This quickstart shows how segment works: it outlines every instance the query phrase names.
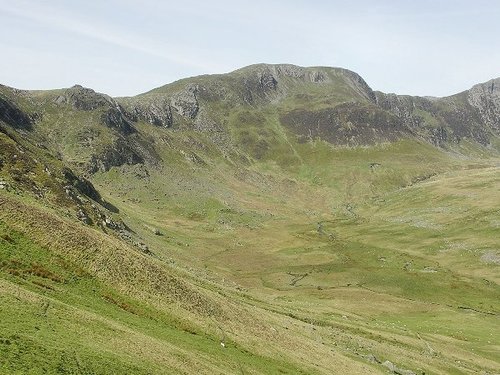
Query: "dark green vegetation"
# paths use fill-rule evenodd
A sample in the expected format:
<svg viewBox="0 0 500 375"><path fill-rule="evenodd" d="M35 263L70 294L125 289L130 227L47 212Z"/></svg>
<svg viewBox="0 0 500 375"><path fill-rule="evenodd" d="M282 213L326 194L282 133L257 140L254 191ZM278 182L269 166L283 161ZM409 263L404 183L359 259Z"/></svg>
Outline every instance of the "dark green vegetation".
<svg viewBox="0 0 500 375"><path fill-rule="evenodd" d="M373 92L358 75L343 69L256 65L225 75L188 78L132 98L112 98L81 87L39 92L0 87L0 374L230 373L241 374L326 374L369 373L430 374L497 373L500 366L500 272L500 172L500 99L498 79L447 98L418 98Z"/></svg>

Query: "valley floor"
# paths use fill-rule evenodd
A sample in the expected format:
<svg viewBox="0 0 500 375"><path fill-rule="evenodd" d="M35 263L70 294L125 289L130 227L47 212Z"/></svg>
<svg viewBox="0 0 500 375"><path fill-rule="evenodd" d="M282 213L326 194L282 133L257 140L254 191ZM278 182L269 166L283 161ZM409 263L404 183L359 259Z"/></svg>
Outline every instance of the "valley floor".
<svg viewBox="0 0 500 375"><path fill-rule="evenodd" d="M435 173L410 173L407 182L391 190L381 185L402 171L386 160L375 166L369 166L373 153L356 163L348 156L327 172L312 169L300 172L297 179L268 165L259 169L231 170L222 167L205 176L199 172L172 176L163 170L145 179L130 179L139 171L127 166L95 176L94 182L105 199L118 208L125 223L147 244L152 255L147 255L112 234L88 226L26 194L0 190L0 373L15 374L220 373L250 374L303 373L494 374L500 370L500 249L500 176L497 159L461 162ZM214 176L225 176L224 187L219 187Z"/></svg>

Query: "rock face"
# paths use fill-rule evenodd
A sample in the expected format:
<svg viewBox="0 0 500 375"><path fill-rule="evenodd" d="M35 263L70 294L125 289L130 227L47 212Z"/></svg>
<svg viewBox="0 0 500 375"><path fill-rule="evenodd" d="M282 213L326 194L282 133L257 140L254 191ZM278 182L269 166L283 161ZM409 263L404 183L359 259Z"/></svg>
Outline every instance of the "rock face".
<svg viewBox="0 0 500 375"><path fill-rule="evenodd" d="M386 367L390 371L395 374L402 375L416 375L416 373L410 370L404 369L398 367L390 361L387 360L382 363L382 366Z"/></svg>
<svg viewBox="0 0 500 375"><path fill-rule="evenodd" d="M74 108L80 110L89 111L94 110L98 108L113 105L113 99L105 95L97 93L93 90L89 88L82 87L81 85L76 85L64 91L63 95L57 97L56 101L59 105L64 103L70 105Z"/></svg>
<svg viewBox="0 0 500 375"><path fill-rule="evenodd" d="M184 117L191 119L195 118L199 110L199 104L197 99L198 87L197 85L188 85L185 89L178 92L171 98L171 107L175 109L177 113Z"/></svg>
<svg viewBox="0 0 500 375"><path fill-rule="evenodd" d="M375 102L381 108L394 114L404 125L410 133L418 135L437 146L442 146L449 140L450 136L446 128L446 123L437 116L437 112L432 101L425 98L406 96L402 96L394 94L386 94L379 92L375 92ZM426 114L429 114L431 123L426 124L426 118L422 117Z"/></svg>
<svg viewBox="0 0 500 375"><path fill-rule="evenodd" d="M493 79L485 83L473 86L468 92L467 99L470 105L477 109L484 123L489 126L497 132L497 134L500 134L500 79Z"/></svg>
<svg viewBox="0 0 500 375"><path fill-rule="evenodd" d="M278 82L273 75L269 72L262 72L259 78L259 84L260 88L264 91L272 90L276 90L278 83Z"/></svg>
<svg viewBox="0 0 500 375"><path fill-rule="evenodd" d="M308 70L305 68L297 66L290 64L280 64L276 65L263 65L266 67L279 77L289 77L299 79L304 79L306 76Z"/></svg>
<svg viewBox="0 0 500 375"><path fill-rule="evenodd" d="M375 101L378 106L385 110L389 111L405 122L410 128L415 129L419 127L422 123L422 118L414 115L414 110L417 108L427 111L432 111L432 103L428 100L424 98L417 98L409 96L402 96L394 94L385 94L378 92L375 95Z"/></svg>
<svg viewBox="0 0 500 375"><path fill-rule="evenodd" d="M62 171L63 176L70 185L77 189L78 192L88 197L97 202L102 203L102 197L92 184L91 182L83 178L76 175L72 170L68 168L64 168Z"/></svg>
<svg viewBox="0 0 500 375"><path fill-rule="evenodd" d="M375 93L373 91L361 76L356 73L346 69L338 69L339 73L346 78L346 83L359 95L372 102L376 101Z"/></svg>
<svg viewBox="0 0 500 375"><path fill-rule="evenodd" d="M355 93L364 99L375 102L375 94L364 80L356 73L346 69L318 67L310 68L305 68L288 64L269 65L267 64L260 64L242 69L236 72L246 73L238 83L244 90L241 94L244 103L254 104L256 98L267 101L273 101L277 98L281 98L287 95L290 89L295 85L311 84L324 85L332 84L335 79L343 80Z"/></svg>
<svg viewBox="0 0 500 375"><path fill-rule="evenodd" d="M121 133L126 135L131 134L135 132L135 130L130 121L126 116L121 106L117 105L116 107L108 109L102 116L102 120L106 126L110 128L114 128Z"/></svg>
<svg viewBox="0 0 500 375"><path fill-rule="evenodd" d="M133 107L132 112L134 116L137 120L142 120L156 126L167 128L171 127L173 124L173 120L172 111L169 103L164 99L154 101L150 104L138 104Z"/></svg>
<svg viewBox="0 0 500 375"><path fill-rule="evenodd" d="M325 82L327 81L327 77L323 72L319 71L314 71L310 73L310 78L311 82L320 83Z"/></svg>
<svg viewBox="0 0 500 375"><path fill-rule="evenodd" d="M462 139L469 139L488 146L491 135L500 135L499 126L500 102L494 94L488 92L483 85L478 85L468 91L450 97L429 99L420 97L402 96L392 94L376 93L376 104L400 118L411 134L418 136L437 146L441 147L448 143L460 143Z"/></svg>
<svg viewBox="0 0 500 375"><path fill-rule="evenodd" d="M142 163L144 162L144 158L128 143L124 139L119 139L112 145L105 149L105 151L98 154L93 155L87 168L89 173L95 173L99 171L107 171L114 166L120 166L126 164L132 165Z"/></svg>

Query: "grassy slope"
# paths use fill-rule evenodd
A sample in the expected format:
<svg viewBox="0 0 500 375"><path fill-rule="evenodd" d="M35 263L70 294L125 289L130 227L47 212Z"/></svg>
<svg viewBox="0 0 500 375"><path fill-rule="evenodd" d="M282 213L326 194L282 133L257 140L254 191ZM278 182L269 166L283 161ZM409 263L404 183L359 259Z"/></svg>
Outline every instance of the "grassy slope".
<svg viewBox="0 0 500 375"><path fill-rule="evenodd" d="M314 344L307 337L301 338L303 328L290 329L286 338L280 332L283 324L289 325L291 319L260 311L235 295L234 301L216 288L207 285L203 288L190 286L189 277L134 252L90 229L79 229L41 208L26 206L16 198L7 195L1 197L2 213L2 349L4 354L0 363L6 372L24 372L31 368L35 374L46 370L50 373L114 373L135 372L139 373L190 372L194 369L202 373L229 373L240 371L255 373L279 372L286 373L315 373L310 364L301 364L299 358L304 358ZM329 360L335 358L339 366L361 372L365 366L353 363L340 354L329 354ZM291 351L289 339L296 336L303 348ZM326 356L320 363L324 371L327 367ZM37 243L30 240L25 233L29 229L29 237L37 237Z"/></svg>
<svg viewBox="0 0 500 375"><path fill-rule="evenodd" d="M225 126L237 147L227 160L208 135L187 129L172 131L137 123L138 134L153 143L162 163L156 166L124 166L92 176L103 197L120 209L121 218L148 244L155 256L144 256L126 244L46 208L28 195L0 192L0 262L1 288L0 365L3 372L102 373L300 373L382 373L386 368L365 358L370 354L419 373L471 373L494 370L499 367L498 280L498 161L494 152L471 143L446 152L414 139L365 147L334 147L316 138L303 142L279 123L280 112L303 106L319 109L360 97L334 75L332 87L306 83L299 87L285 81L291 90L278 106L268 102L257 107L219 103L210 107L214 116L223 114ZM43 119L33 134L53 140L49 147L61 153L65 161L77 166L115 137L109 129L97 124L100 112L83 113L64 106L63 113L52 103L56 93L37 93L38 100L21 99L19 107L28 111L43 111ZM79 141L89 131L97 142L94 150ZM166 94L185 83L181 82L142 96ZM234 78L220 77L233 85L245 76L242 71ZM305 90L315 94L308 99L299 94Z"/></svg>

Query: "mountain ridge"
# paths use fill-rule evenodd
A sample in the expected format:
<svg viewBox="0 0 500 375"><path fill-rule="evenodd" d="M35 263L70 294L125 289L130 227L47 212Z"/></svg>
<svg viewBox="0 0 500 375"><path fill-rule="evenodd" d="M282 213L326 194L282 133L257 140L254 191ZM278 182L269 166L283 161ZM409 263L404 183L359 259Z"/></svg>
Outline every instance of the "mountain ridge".
<svg viewBox="0 0 500 375"><path fill-rule="evenodd" d="M220 155L257 160L272 158L273 150L297 155L291 145L318 138L333 144L353 147L393 141L406 138L421 139L439 147L459 147L462 140L469 140L487 147L497 147L500 130L500 99L495 79L474 86L469 90L448 97L433 99L382 93L371 89L360 75L347 69L318 67L305 68L289 64L256 64L239 69L227 74L209 75L188 78L165 85L134 97L114 98L77 85L70 88L46 91L23 91L2 87L4 121L11 113L26 117L19 122L27 129L35 126L37 134L46 138L57 113L67 113L77 121L98 122L104 125L108 130L91 127L84 131L76 129L75 137L88 139L94 146L81 148L79 154L66 155L68 160L87 155L84 169L90 173L125 164L139 164L148 159L153 165L159 161L154 148L136 129L140 122L163 128L186 132L193 131L208 138ZM68 143L59 137L67 138L63 127L49 137L60 144ZM102 139L83 134L110 133ZM16 107L16 103L29 109L26 115ZM105 139L114 139L110 145Z"/></svg>
<svg viewBox="0 0 500 375"><path fill-rule="evenodd" d="M313 66L302 66L289 63L255 63L224 73L218 73L204 74L180 78L171 82L160 85L144 92L133 95L120 95L114 96L104 93L99 93L115 99L121 99L130 98L147 94L167 86L179 84L192 79L213 77L211 78L221 77L257 68L265 69L276 68L286 69L287 68L309 71L311 72L325 70L332 70L345 71L353 74L364 80L357 72L346 68L323 65ZM424 95L402 94L394 92L384 92L374 88L373 91L378 91L390 95L406 96L433 99L441 99L454 96L469 90L476 86L492 86L496 89L500 83L500 77L493 77L488 80L476 83L462 91L452 94L442 96L428 95ZM44 92L62 90L68 89L69 87L41 89L21 89L0 83L0 87L13 90L20 93L25 92ZM86 87L76 82L73 86Z"/></svg>

